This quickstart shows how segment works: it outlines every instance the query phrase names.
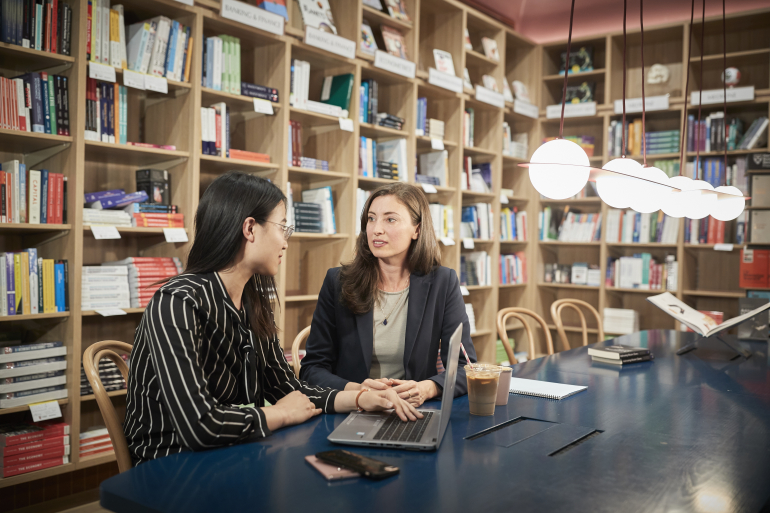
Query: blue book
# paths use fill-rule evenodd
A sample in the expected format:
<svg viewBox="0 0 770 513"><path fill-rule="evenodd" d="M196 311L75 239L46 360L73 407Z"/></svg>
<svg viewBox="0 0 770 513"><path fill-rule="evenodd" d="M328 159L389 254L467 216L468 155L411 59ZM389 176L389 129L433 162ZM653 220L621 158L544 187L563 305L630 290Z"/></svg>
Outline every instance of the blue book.
<svg viewBox="0 0 770 513"><path fill-rule="evenodd" d="M65 312L65 291L64 268L64 263L54 263L55 275L55 296L56 312Z"/></svg>
<svg viewBox="0 0 770 513"><path fill-rule="evenodd" d="M91 193L87 193L84 195L85 199L85 203L92 203L98 201L105 198L112 197L121 196L125 195L125 189L113 189L115 190L100 191Z"/></svg>
<svg viewBox="0 0 770 513"><path fill-rule="evenodd" d="M369 122L368 110L369 100L369 83L365 81L363 85L364 89L364 94L362 108L362 120L365 124Z"/></svg>
<svg viewBox="0 0 770 513"><path fill-rule="evenodd" d="M0 269L1 271L6 273L7 295L7 305L8 315L16 315L16 300L15 273L13 253L9 252L4 253L6 259L5 262L5 269Z"/></svg>
<svg viewBox="0 0 770 513"><path fill-rule="evenodd" d="M257 0L257 7L267 11L281 16L288 22L289 19L286 5L284 1L268 0Z"/></svg>
<svg viewBox="0 0 770 513"><path fill-rule="evenodd" d="M43 116L44 114L44 132L51 135L51 120L50 105L48 100L49 96L49 85L48 80L44 80L40 79L41 87L41 91L42 99L41 97Z"/></svg>
<svg viewBox="0 0 770 513"><path fill-rule="evenodd" d="M177 42L178 44L179 22L175 20L173 21L169 37L169 42L167 46L167 52L165 60L164 72L164 76L168 77L174 70Z"/></svg>
<svg viewBox="0 0 770 513"><path fill-rule="evenodd" d="M104 198L98 201L98 204L95 204L91 207L96 208L107 209L124 207L131 203L142 203L148 201L149 198L146 191L136 191L138 192L123 195Z"/></svg>
<svg viewBox="0 0 770 513"><path fill-rule="evenodd" d="M641 223L641 213L636 213L635 216L633 235L632 242L639 242Z"/></svg>
<svg viewBox="0 0 770 513"><path fill-rule="evenodd" d="M377 143L375 139L371 139L371 148L372 154L373 170L374 176L377 177L378 175L378 171L377 148Z"/></svg>
<svg viewBox="0 0 770 513"><path fill-rule="evenodd" d="M40 224L47 224L47 214L48 194L49 190L48 170L43 169L41 172L41 194L40 217Z"/></svg>
<svg viewBox="0 0 770 513"><path fill-rule="evenodd" d="M31 344L4 346L0 349L0 353L6 354L19 353L55 348L63 346L63 342L59 341L53 342L46 342Z"/></svg>
<svg viewBox="0 0 770 513"><path fill-rule="evenodd" d="M207 62L206 64L207 68L206 87L212 89L213 89L213 69L215 41L213 38L209 38L206 40L207 52ZM292 73L294 69L292 65Z"/></svg>

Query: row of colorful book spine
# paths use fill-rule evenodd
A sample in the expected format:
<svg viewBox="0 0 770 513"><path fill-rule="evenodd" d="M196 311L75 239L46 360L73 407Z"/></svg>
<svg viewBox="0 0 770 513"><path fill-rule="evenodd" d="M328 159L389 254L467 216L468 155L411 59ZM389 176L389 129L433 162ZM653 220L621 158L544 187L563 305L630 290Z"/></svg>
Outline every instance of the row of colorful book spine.
<svg viewBox="0 0 770 513"><path fill-rule="evenodd" d="M2 477L6 478L69 463L70 449L70 426L64 422L58 421L45 421L36 423L7 423L0 426L0 461L2 465Z"/></svg>
<svg viewBox="0 0 770 513"><path fill-rule="evenodd" d="M66 76L55 75L44 72L31 72L12 79L6 78L0 78L0 103L4 106L0 110L0 128L12 130L68 136L70 134L68 90L68 80Z"/></svg>
<svg viewBox="0 0 770 513"><path fill-rule="evenodd" d="M103 82L88 78L86 88L86 125L85 136L86 140L99 141L108 143L127 144L128 122L128 96L126 86L121 86L115 83Z"/></svg>
<svg viewBox="0 0 770 513"><path fill-rule="evenodd" d="M68 4L57 0L3 0L0 4L0 17L3 21L0 25L0 39L3 43L15 45L46 52L70 55L71 47L72 17L72 10Z"/></svg>
<svg viewBox="0 0 770 513"><path fill-rule="evenodd" d="M0 253L0 297L4 298L0 303L0 316L64 312L69 311L69 275L68 261L40 258L37 248L29 248L19 252L10 252Z"/></svg>
<svg viewBox="0 0 770 513"><path fill-rule="evenodd" d="M3 163L0 172L0 223L59 224L67 223L67 179L63 174L50 172L46 170L27 170L25 164L16 160Z"/></svg>

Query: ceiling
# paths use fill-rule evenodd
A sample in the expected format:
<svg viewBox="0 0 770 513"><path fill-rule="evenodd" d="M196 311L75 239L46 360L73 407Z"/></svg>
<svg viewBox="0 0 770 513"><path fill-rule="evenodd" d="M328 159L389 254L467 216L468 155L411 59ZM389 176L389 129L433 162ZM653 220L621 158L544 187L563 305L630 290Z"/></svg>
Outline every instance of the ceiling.
<svg viewBox="0 0 770 513"><path fill-rule="evenodd" d="M502 18L513 20L515 28L518 32L538 43L565 40L568 34L571 3L569 0L473 0L468 3L481 5ZM573 37L589 36L622 30L623 11L623 2L619 0L575 0L575 12L573 24ZM645 0L644 5L644 17L645 25L650 27L666 23L678 22L689 19L692 4L686 0ZM739 12L769 7L770 3L766 0L726 0L726 13ZM629 0L628 5L628 29L636 29L639 25L639 0ZM721 15L722 1L708 0L706 4L706 16ZM695 17L699 18L703 4L696 0Z"/></svg>

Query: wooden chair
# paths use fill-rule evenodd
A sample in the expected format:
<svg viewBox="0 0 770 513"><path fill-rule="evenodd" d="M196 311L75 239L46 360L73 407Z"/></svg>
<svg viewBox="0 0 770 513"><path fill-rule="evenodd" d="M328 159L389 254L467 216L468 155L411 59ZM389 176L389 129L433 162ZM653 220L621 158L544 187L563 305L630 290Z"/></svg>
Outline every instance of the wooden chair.
<svg viewBox="0 0 770 513"><path fill-rule="evenodd" d="M497 315L497 326L498 334L502 342L511 364L518 363L515 357L512 349L508 341L506 326L508 319L515 318L521 322L526 332L529 342L529 359L534 359L538 357L535 349L533 333L525 316L531 317L541 325L544 334L549 355L554 354L553 341L547 325L544 319L536 313L526 308L514 307L508 307L500 310Z"/></svg>
<svg viewBox="0 0 770 513"><path fill-rule="evenodd" d="M120 371L124 379L128 380L128 367L126 363L120 356L117 351L131 354L132 345L122 342L109 340L95 343L86 349L83 356L83 365L86 376L93 390L95 398L107 428L115 452L118 465L121 473L132 468L132 462L121 422L113 405L102 384L99 374L99 363L104 357L113 361Z"/></svg>
<svg viewBox="0 0 770 513"><path fill-rule="evenodd" d="M291 355L292 353L292 364L294 372L297 378L299 378L300 372L300 367L299 348L302 343L308 338L310 331L311 327L309 325L299 333L295 338L292 344Z"/></svg>
<svg viewBox="0 0 770 513"><path fill-rule="evenodd" d="M583 346L588 345L588 331L585 317L580 307L584 307L592 313L596 320L598 329L598 341L600 342L604 340L603 324L598 312L593 306L586 302L578 299L560 299L552 303L550 310L560 338L566 350L571 349L562 320L562 311L566 308L572 309L578 314L582 330L582 336Z"/></svg>

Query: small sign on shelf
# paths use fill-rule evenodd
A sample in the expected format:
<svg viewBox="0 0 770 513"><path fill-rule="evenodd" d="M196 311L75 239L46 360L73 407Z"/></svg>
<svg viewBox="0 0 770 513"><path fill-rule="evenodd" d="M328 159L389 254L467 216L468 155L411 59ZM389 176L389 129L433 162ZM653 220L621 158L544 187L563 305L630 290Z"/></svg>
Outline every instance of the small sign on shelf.
<svg viewBox="0 0 770 513"><path fill-rule="evenodd" d="M428 83L435 86L457 93L463 93L463 85L462 78L457 76L448 74L431 67L429 70Z"/></svg>
<svg viewBox="0 0 770 513"><path fill-rule="evenodd" d="M123 82L124 86L129 87L140 90L145 90L145 75L128 69L123 70Z"/></svg>
<svg viewBox="0 0 770 513"><path fill-rule="evenodd" d="M127 315L127 313L125 310L118 308L106 308L104 309L99 309L93 310L98 314L104 317Z"/></svg>
<svg viewBox="0 0 770 513"><path fill-rule="evenodd" d="M115 226L106 226L92 225L91 228L92 233L95 239L99 240L108 239L120 239L121 235Z"/></svg>
<svg viewBox="0 0 770 513"><path fill-rule="evenodd" d="M462 296L468 296L470 295L469 291L466 286L460 286L460 288Z"/></svg>
<svg viewBox="0 0 770 513"><path fill-rule="evenodd" d="M309 45L349 59L354 59L356 51L356 42L331 33L324 31L306 24L305 29L304 43Z"/></svg>
<svg viewBox="0 0 770 513"><path fill-rule="evenodd" d="M113 83L116 82L116 71L114 67L107 65L99 63L93 62L89 62L89 78L102 81L111 82Z"/></svg>
<svg viewBox="0 0 770 513"><path fill-rule="evenodd" d="M463 238L462 242L463 244L463 248L466 249L473 249L475 248L475 244L473 239L471 238Z"/></svg>
<svg viewBox="0 0 770 513"><path fill-rule="evenodd" d="M189 241L187 233L184 228L163 228L164 237L168 243L183 243Z"/></svg>
<svg viewBox="0 0 770 513"><path fill-rule="evenodd" d="M29 407L32 417L33 422L40 422L45 420L58 418L62 417L61 410L58 401L52 400L53 401L48 401L30 404Z"/></svg>
<svg viewBox="0 0 770 513"><path fill-rule="evenodd" d="M149 91L153 91L165 94L168 94L168 80L164 77L160 77L152 75L145 75L144 80L145 89Z"/></svg>
<svg viewBox="0 0 770 513"><path fill-rule="evenodd" d="M431 138L431 149L436 150L443 150L445 149L443 140L441 139L435 138Z"/></svg>
<svg viewBox="0 0 770 513"><path fill-rule="evenodd" d="M381 69L409 78L414 78L415 76L416 67L415 63L389 54L378 49L375 54L374 66Z"/></svg>
<svg viewBox="0 0 770 513"><path fill-rule="evenodd" d="M425 183L421 184L423 191L427 194L434 194L438 192L434 185Z"/></svg>
<svg viewBox="0 0 770 513"><path fill-rule="evenodd" d="M267 115L274 115L274 111L273 107L272 102L263 99L255 98L253 99L254 109L255 112Z"/></svg>
<svg viewBox="0 0 770 513"><path fill-rule="evenodd" d="M285 21L282 16L243 2L236 0L221 0L221 4L220 15L225 18L280 36L284 35L284 29Z"/></svg>
<svg viewBox="0 0 770 513"><path fill-rule="evenodd" d="M349 132L353 132L354 130L354 124L352 119L340 117L339 120L339 125L341 130Z"/></svg>
<svg viewBox="0 0 770 513"><path fill-rule="evenodd" d="M441 237L440 240L441 243L446 246L453 246L456 244L455 243L454 239L447 237Z"/></svg>

